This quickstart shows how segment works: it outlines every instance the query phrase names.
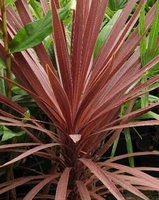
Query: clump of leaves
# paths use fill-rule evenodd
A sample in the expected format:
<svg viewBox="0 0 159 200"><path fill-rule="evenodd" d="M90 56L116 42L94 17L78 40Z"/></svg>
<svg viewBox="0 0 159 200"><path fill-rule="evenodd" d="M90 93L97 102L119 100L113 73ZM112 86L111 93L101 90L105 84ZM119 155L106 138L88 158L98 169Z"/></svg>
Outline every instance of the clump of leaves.
<svg viewBox="0 0 159 200"><path fill-rule="evenodd" d="M46 174L32 175L11 180L0 184L0 195L16 187L27 184L32 184L32 188L24 197L25 200L36 199L55 199L57 200L72 199L76 200L103 199L105 194L110 193L117 199L124 199L120 191L127 190L143 199L149 199L139 190L159 190L159 180L141 171L144 170L159 170L155 168L132 168L116 163L117 160L134 155L141 155L141 153L128 154L100 162L100 158L110 147L123 129L127 127L141 126L158 124L159 120L149 120L138 122L131 122L135 119L159 105L159 102L148 105L135 111L132 111L135 99L144 94L158 87L154 84L159 80L159 75L157 74L144 82L140 81L146 72L159 62L159 56L154 57L143 68L141 63L140 52L138 47L142 38L153 22L157 3L150 9L145 18L145 22L146 28L144 33L139 37L137 24L141 7L142 7L145 1L141 0L137 5L136 0L128 1L106 39L102 45L94 58L94 50L105 12L107 4L107 0L75 0L76 6L72 11L71 47L69 52L64 25L59 16L59 11L60 5L58 0L51 0L50 4L52 15L50 15L48 5L46 1L40 0L45 15L38 24L38 21L31 23L33 19L26 1L17 0L15 4L17 12L9 5L7 9L7 19L10 48L12 64L12 70L17 79L21 84L14 83L8 78L1 76L1 78L25 90L35 100L37 104L49 118L47 124L50 129L45 127L46 123L36 120L31 114L27 119L25 110L9 98L0 93L0 102L1 102L17 112L17 116L0 109L0 125L14 127L20 127L32 140L32 142L6 144L0 146L0 151L6 151L19 152L15 157L2 165L1 167L5 167L26 158L27 156L34 155L50 160L51 165L50 172ZM46 28L48 36L53 29L51 36L53 43L56 62L56 66L54 66L42 43L38 44L46 36L43 30L44 26L52 28ZM119 118L120 108L124 103L128 103L128 108L124 115ZM41 140L37 131L50 137L49 143ZM3 43L1 41L0 48L0 57L5 60ZM55 193L51 193L51 186L56 189ZM100 144L107 138L107 142L103 145ZM21 41L23 34L25 37L25 41ZM38 45L34 47L29 45L35 45L37 40ZM49 16L51 16L52 24L50 24ZM158 154L156 151L150 154ZM34 48L24 50L29 47ZM137 9L134 11L134 5ZM146 155L151 153L142 153ZM54 127L55 131L51 128Z"/></svg>

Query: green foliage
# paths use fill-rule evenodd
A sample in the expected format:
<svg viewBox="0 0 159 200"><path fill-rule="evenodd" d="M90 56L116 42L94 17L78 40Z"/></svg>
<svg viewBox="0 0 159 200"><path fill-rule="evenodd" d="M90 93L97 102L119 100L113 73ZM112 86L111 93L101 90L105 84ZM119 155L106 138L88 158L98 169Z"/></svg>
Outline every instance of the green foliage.
<svg viewBox="0 0 159 200"><path fill-rule="evenodd" d="M124 8L124 7L127 2L127 0L109 0L108 5L111 10L116 11L120 9Z"/></svg>
<svg viewBox="0 0 159 200"><path fill-rule="evenodd" d="M9 46L11 54L12 53L22 51L35 46L41 42L49 35L52 33L52 16L51 11L47 13L47 15L38 20L35 21L28 24L19 30L12 41L11 42ZM70 10L75 8L75 0L71 0L64 8L59 9L59 16L61 20L64 20L67 16ZM33 7L35 12L38 16L39 17L41 17L41 14L38 14L38 13L42 13L38 11L36 5L34 9L34 7L35 3L31 1L32 2L30 2Z"/></svg>
<svg viewBox="0 0 159 200"><path fill-rule="evenodd" d="M29 3L33 17L36 17L34 18L39 19L43 17L43 12L40 2L39 2L36 0L29 0Z"/></svg>
<svg viewBox="0 0 159 200"><path fill-rule="evenodd" d="M102 28L102 29L99 34L97 40L94 53L94 57L96 57L102 45L106 40L108 36L110 33L110 32L114 25L120 15L122 11L123 10L118 10L114 15L112 18L113 19L110 19L108 23L105 24Z"/></svg>
<svg viewBox="0 0 159 200"><path fill-rule="evenodd" d="M32 47L38 44L42 41L50 34L51 34L52 30L51 16L51 12L47 12L49 13L44 17L41 19L35 21L28 24L24 27L20 29L14 38L11 42L9 46L11 54L12 53L13 53L21 51Z"/></svg>
<svg viewBox="0 0 159 200"><path fill-rule="evenodd" d="M11 4L12 4L17 0L5 0L5 6L7 7Z"/></svg>
<svg viewBox="0 0 159 200"><path fill-rule="evenodd" d="M5 63L0 57L0 69L5 69L6 68Z"/></svg>
<svg viewBox="0 0 159 200"><path fill-rule="evenodd" d="M19 137L25 134L25 132L23 131L18 132L14 132L6 127L7 126L0 126L0 135L2 138L1 137L1 142L3 142L10 139L17 137Z"/></svg>

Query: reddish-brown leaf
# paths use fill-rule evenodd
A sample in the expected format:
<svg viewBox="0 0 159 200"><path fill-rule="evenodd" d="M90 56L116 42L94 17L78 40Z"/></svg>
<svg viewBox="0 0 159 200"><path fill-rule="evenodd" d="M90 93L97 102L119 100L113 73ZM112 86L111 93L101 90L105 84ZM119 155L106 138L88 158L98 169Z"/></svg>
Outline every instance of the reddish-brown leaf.
<svg viewBox="0 0 159 200"><path fill-rule="evenodd" d="M88 190L84 183L81 181L76 181L76 183L81 199L82 200L91 200L91 198Z"/></svg>
<svg viewBox="0 0 159 200"><path fill-rule="evenodd" d="M40 183L36 185L32 190L31 188L31 192L30 190L29 193L25 196L23 200L30 200L34 199L34 198L39 191L47 184L54 179L58 178L60 175L58 174L54 174L56 175L50 175L50 176L45 178L44 180L40 181Z"/></svg>
<svg viewBox="0 0 159 200"><path fill-rule="evenodd" d="M66 40L64 30L64 28L61 22L60 21L57 11L57 9L56 4L54 0L51 0L51 4L53 20L52 19L54 29L53 36L54 44L56 55L56 60L58 68L58 72L61 80L61 83L65 91L68 96L69 100L73 99L72 98L72 77L70 69L70 62L68 57L68 53Z"/></svg>
<svg viewBox="0 0 159 200"><path fill-rule="evenodd" d="M35 147L25 152L13 159L0 166L0 167L4 167L11 164L16 162L24 158L26 158L26 157L39 151L50 147L56 146L59 144L53 143L49 144L42 144L37 147Z"/></svg>
<svg viewBox="0 0 159 200"><path fill-rule="evenodd" d="M69 180L69 176L71 169L72 168L65 168L64 172L62 173L59 181L57 187L56 191L55 200L66 200L67 198L67 189Z"/></svg>
<svg viewBox="0 0 159 200"><path fill-rule="evenodd" d="M81 158L80 161L89 168L94 175L105 185L108 189L117 199L124 200L124 198L119 191L115 185L111 180L109 176L96 164L94 163L90 160Z"/></svg>

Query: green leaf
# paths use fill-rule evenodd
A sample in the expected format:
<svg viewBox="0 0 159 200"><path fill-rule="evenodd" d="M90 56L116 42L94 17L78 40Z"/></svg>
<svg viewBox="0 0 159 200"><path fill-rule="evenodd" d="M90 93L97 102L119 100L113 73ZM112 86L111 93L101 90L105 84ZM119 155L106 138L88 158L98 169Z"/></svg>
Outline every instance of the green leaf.
<svg viewBox="0 0 159 200"><path fill-rule="evenodd" d="M52 31L51 12L48 12L46 16L40 19L30 23L20 29L14 38L11 42L9 46L11 54L12 53L19 52L37 45L38 44L44 40Z"/></svg>
<svg viewBox="0 0 159 200"><path fill-rule="evenodd" d="M149 111L149 112L139 117L138 119L143 119L141 120L145 119L143 120L148 119L154 119L159 120L159 114L154 113L153 111Z"/></svg>
<svg viewBox="0 0 159 200"><path fill-rule="evenodd" d="M40 19L33 22L27 24L27 25L20 29L11 42L9 46L11 54L12 53L19 52L35 46L43 41L46 37L52 33L52 14L50 10L47 14L47 15ZM59 9L59 16L61 20L65 18L67 12L71 9L75 9L75 0L71 0L64 8Z"/></svg>
<svg viewBox="0 0 159 200"><path fill-rule="evenodd" d="M0 129L0 135L3 135L1 141L2 142L10 139L14 137L18 137L23 135L23 134L26 132L22 131L15 133L6 127L5 126L1 126Z"/></svg>
<svg viewBox="0 0 159 200"><path fill-rule="evenodd" d="M127 2L127 0L109 0L108 5L111 10L116 11L120 9L124 8L124 7Z"/></svg>
<svg viewBox="0 0 159 200"><path fill-rule="evenodd" d="M25 119L29 119L30 117L30 111L28 110L24 113L24 117Z"/></svg>
<svg viewBox="0 0 159 200"><path fill-rule="evenodd" d="M142 8L140 12L139 25L139 34L141 37L142 33L143 35L146 29L145 18L145 6L142 6ZM140 49L141 61L143 67L146 63L146 36L144 36L140 43Z"/></svg>
<svg viewBox="0 0 159 200"><path fill-rule="evenodd" d="M99 50L102 45L105 41L114 25L120 15L122 11L123 10L118 10L120 11L117 11L111 20L104 26L99 34L98 38L97 39L95 50L94 55L96 58L98 51L99 53Z"/></svg>
<svg viewBox="0 0 159 200"><path fill-rule="evenodd" d="M38 19L43 17L43 12L42 7L40 2L33 0L31 0L27 3L29 3L31 11L32 11L32 15L36 17Z"/></svg>
<svg viewBox="0 0 159 200"><path fill-rule="evenodd" d="M3 79L0 79L0 92L5 95L6 95L5 82ZM0 67L0 75L4 77L5 75L5 69L2 67ZM0 60L1 60L1 59L0 58Z"/></svg>
<svg viewBox="0 0 159 200"><path fill-rule="evenodd" d="M159 31L158 29L159 21L159 17L158 13L159 9L159 3L156 10L156 12L155 17L150 30L149 38L148 43L148 47L147 51L148 61L150 61L154 56L153 57L154 53L155 49L156 49L158 36Z"/></svg>
<svg viewBox="0 0 159 200"><path fill-rule="evenodd" d="M14 94L23 95L27 95L27 93L23 90L16 86L13 86L12 89L11 89Z"/></svg>
<svg viewBox="0 0 159 200"><path fill-rule="evenodd" d="M5 63L0 57L0 68L6 69L4 68L6 68Z"/></svg>
<svg viewBox="0 0 159 200"><path fill-rule="evenodd" d="M24 123L28 121L26 120L30 118L30 111L28 109L24 114L24 119L22 120Z"/></svg>
<svg viewBox="0 0 159 200"><path fill-rule="evenodd" d="M131 154L132 152L133 154L133 148L132 141L131 137L130 130L129 128L125 128L124 130L125 138L126 142L127 152ZM129 157L128 160L129 158L129 163L130 167L134 167L135 165L134 161L134 157Z"/></svg>
<svg viewBox="0 0 159 200"><path fill-rule="evenodd" d="M70 10L71 9L75 9L76 5L76 0L72 0L64 7L59 9L58 11L61 22L62 21L67 17L69 9Z"/></svg>
<svg viewBox="0 0 159 200"><path fill-rule="evenodd" d="M17 0L5 0L5 6L7 7L11 4L12 4Z"/></svg>

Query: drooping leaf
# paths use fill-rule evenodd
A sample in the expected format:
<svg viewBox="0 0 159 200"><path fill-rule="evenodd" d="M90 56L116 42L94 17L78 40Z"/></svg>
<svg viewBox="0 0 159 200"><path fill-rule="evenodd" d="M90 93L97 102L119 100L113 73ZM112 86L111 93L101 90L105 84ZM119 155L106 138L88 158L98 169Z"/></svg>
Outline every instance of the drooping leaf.
<svg viewBox="0 0 159 200"><path fill-rule="evenodd" d="M47 184L51 181L59 176L59 174L53 174L55 175L50 175L50 176L45 178L44 180L40 181L40 183L36 185L33 189L32 188L24 198L23 200L30 200L34 199L34 198L39 191Z"/></svg>
<svg viewBox="0 0 159 200"><path fill-rule="evenodd" d="M82 181L76 181L76 182L78 189L81 199L82 200L91 200L91 198L89 192L87 188Z"/></svg>
<svg viewBox="0 0 159 200"><path fill-rule="evenodd" d="M43 144L33 148L25 152L13 159L9 161L3 165L0 166L1 167L3 167L9 165L18 161L26 157L39 151L43 149L44 149L54 146L59 145L55 143L50 143L52 144Z"/></svg>
<svg viewBox="0 0 159 200"><path fill-rule="evenodd" d="M57 186L55 198L57 200L66 200L67 198L67 190L69 178L69 173L70 175L71 168L65 168L65 169L61 176Z"/></svg>
<svg viewBox="0 0 159 200"><path fill-rule="evenodd" d="M124 200L124 198L119 191L115 185L111 180L107 174L96 164L94 163L90 160L82 158L83 159L80 159L81 162L88 167L93 174L105 185L108 189L117 199Z"/></svg>
<svg viewBox="0 0 159 200"><path fill-rule="evenodd" d="M20 186L32 180L37 179L38 181L38 178L41 182L41 179L44 179L48 177L50 175L40 175L38 176L30 176L26 177L18 178L17 179L6 182L4 183L6 184L2 183L0 185L0 194L4 194L3 193L8 191L15 187Z"/></svg>

